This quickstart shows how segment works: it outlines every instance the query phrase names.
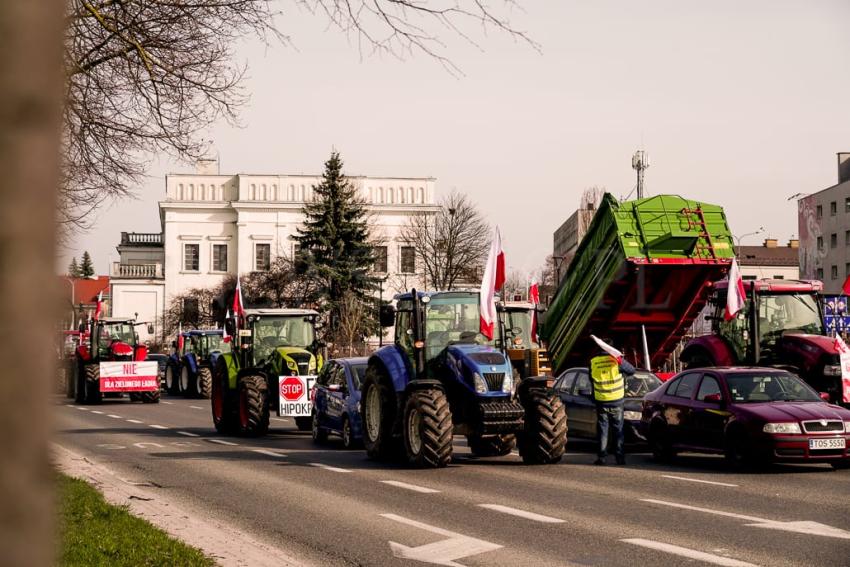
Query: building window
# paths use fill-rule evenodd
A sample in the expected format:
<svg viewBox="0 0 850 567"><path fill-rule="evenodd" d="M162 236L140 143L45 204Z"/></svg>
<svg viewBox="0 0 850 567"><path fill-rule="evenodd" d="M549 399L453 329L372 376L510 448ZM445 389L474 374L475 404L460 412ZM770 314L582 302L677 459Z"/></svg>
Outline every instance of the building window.
<svg viewBox="0 0 850 567"><path fill-rule="evenodd" d="M400 250L400 273L415 273L415 248L411 246L402 246Z"/></svg>
<svg viewBox="0 0 850 567"><path fill-rule="evenodd" d="M830 236L830 248L834 249L837 248L837 234L833 232Z"/></svg>
<svg viewBox="0 0 850 567"><path fill-rule="evenodd" d="M822 236L818 236L817 239L817 250L822 251L824 247L824 241Z"/></svg>
<svg viewBox="0 0 850 567"><path fill-rule="evenodd" d="M198 325L199 321L199 302L197 298L192 297L192 298L187 297L183 299L183 320L187 323L195 325Z"/></svg>
<svg viewBox="0 0 850 567"><path fill-rule="evenodd" d="M255 245L255 271L268 271L270 268L270 244L266 243L259 243Z"/></svg>
<svg viewBox="0 0 850 567"><path fill-rule="evenodd" d="M388 248L385 246L376 246L374 250L375 261L373 269L375 273L386 273L388 270Z"/></svg>
<svg viewBox="0 0 850 567"><path fill-rule="evenodd" d="M837 212L837 202L834 201L830 203L830 214L831 216L835 216Z"/></svg>
<svg viewBox="0 0 850 567"><path fill-rule="evenodd" d="M745 275L742 275L741 279L747 281L752 280L756 280L758 276L754 275L749 275L743 274Z"/></svg>
<svg viewBox="0 0 850 567"><path fill-rule="evenodd" d="M216 272L226 272L228 268L227 253L227 244L214 244L212 247L212 270Z"/></svg>
<svg viewBox="0 0 850 567"><path fill-rule="evenodd" d="M846 230L845 233L845 246L850 246L850 230Z"/></svg>
<svg viewBox="0 0 850 567"><path fill-rule="evenodd" d="M773 275L773 279L781 280L784 279L784 275Z"/></svg>
<svg viewBox="0 0 850 567"><path fill-rule="evenodd" d="M823 280L824 273L822 268L817 268L816 272L816 276L818 280Z"/></svg>
<svg viewBox="0 0 850 567"><path fill-rule="evenodd" d="M831 279L835 280L836 279L838 278L838 272L837 265L832 265L831 268Z"/></svg>
<svg viewBox="0 0 850 567"><path fill-rule="evenodd" d="M199 271L199 244L184 244L184 265L183 267L184 271L191 271L195 272Z"/></svg>
<svg viewBox="0 0 850 567"><path fill-rule="evenodd" d="M817 205L816 208L816 217L817 219L821 219L823 215L823 209L822 205Z"/></svg>
<svg viewBox="0 0 850 567"><path fill-rule="evenodd" d="M845 277L850 276L850 263L845 263Z"/></svg>

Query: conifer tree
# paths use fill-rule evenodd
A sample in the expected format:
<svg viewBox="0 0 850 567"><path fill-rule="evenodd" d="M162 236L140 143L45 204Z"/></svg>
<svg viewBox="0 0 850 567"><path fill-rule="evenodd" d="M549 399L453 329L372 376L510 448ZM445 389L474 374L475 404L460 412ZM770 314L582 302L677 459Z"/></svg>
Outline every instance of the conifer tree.
<svg viewBox="0 0 850 567"><path fill-rule="evenodd" d="M374 305L373 293L376 288L376 283L369 273L374 263L373 248L369 241L369 229L365 205L356 193L356 189L342 174L343 163L338 152L333 151L325 166L322 182L313 188L315 200L304 204L305 221L295 237L299 250L296 260L296 266L299 273L314 280L318 284L314 297L320 310L326 315L329 326L326 334L332 338L337 334L343 300L349 294L368 305ZM375 315L370 309L364 320L364 333L374 332Z"/></svg>
<svg viewBox="0 0 850 567"><path fill-rule="evenodd" d="M94 276L95 272L91 258L88 251L84 251L81 262L79 267L80 277L88 278Z"/></svg>
<svg viewBox="0 0 850 567"><path fill-rule="evenodd" d="M76 257L73 257L68 267L68 275L73 278L79 278L81 273L80 268L77 262Z"/></svg>

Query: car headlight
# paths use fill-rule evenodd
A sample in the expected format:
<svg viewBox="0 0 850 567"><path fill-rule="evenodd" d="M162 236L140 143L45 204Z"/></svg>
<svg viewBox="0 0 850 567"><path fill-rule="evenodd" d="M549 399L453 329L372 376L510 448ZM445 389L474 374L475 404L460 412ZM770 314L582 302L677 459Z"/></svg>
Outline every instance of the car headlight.
<svg viewBox="0 0 850 567"><path fill-rule="evenodd" d="M513 390L513 378L511 373L505 373L502 384L502 392L507 393L511 393Z"/></svg>
<svg viewBox="0 0 850 567"><path fill-rule="evenodd" d="M845 433L850 433L850 421L845 421L844 424Z"/></svg>
<svg viewBox="0 0 850 567"><path fill-rule="evenodd" d="M642 417L642 413L639 411L635 411L626 410L624 413L624 420L640 421Z"/></svg>
<svg viewBox="0 0 850 567"><path fill-rule="evenodd" d="M840 365L825 365L823 372L824 376L831 376L829 377L841 376L841 369Z"/></svg>
<svg viewBox="0 0 850 567"><path fill-rule="evenodd" d="M801 433L799 424L795 422L789 423L768 423L764 425L763 430L765 433L774 434L797 434Z"/></svg>
<svg viewBox="0 0 850 567"><path fill-rule="evenodd" d="M488 389L485 382L482 377L479 373L475 372L473 375L474 390L475 388L476 393L487 393Z"/></svg>

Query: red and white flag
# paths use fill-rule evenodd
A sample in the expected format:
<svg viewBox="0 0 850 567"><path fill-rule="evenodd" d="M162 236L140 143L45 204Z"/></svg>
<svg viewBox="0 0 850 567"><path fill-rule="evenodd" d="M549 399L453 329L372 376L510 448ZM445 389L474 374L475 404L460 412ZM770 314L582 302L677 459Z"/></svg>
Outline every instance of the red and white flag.
<svg viewBox="0 0 850 567"><path fill-rule="evenodd" d="M223 342L228 343L231 341L231 336L228 334L227 329L227 325L226 321L230 318L231 314L230 315L230 310L227 310L225 319L225 323L223 327L223 339L222 337Z"/></svg>
<svg viewBox="0 0 850 567"><path fill-rule="evenodd" d="M184 343L184 337L182 331L182 324L181 322L178 326L177 344L178 354L182 354Z"/></svg>
<svg viewBox="0 0 850 567"><path fill-rule="evenodd" d="M237 280L232 307L233 315L236 319L237 327L241 327L241 321L244 316L244 304L242 295L240 278L237 275Z"/></svg>
<svg viewBox="0 0 850 567"><path fill-rule="evenodd" d="M94 315L94 319L96 320L100 319L100 317L102 313L102 290L101 290L98 295L96 305L96 309Z"/></svg>
<svg viewBox="0 0 850 567"><path fill-rule="evenodd" d="M528 294L529 301L533 304L534 308L532 312L531 335L531 339L534 341L538 341L537 305L539 305L539 286L535 276L533 276L529 287Z"/></svg>
<svg viewBox="0 0 850 567"><path fill-rule="evenodd" d="M746 301L744 286L742 277L740 273L736 259L733 258L728 277L727 298L724 316L726 321L732 320L739 311L743 309Z"/></svg>
<svg viewBox="0 0 850 567"><path fill-rule="evenodd" d="M495 292L503 286L505 281L505 261L499 229L496 227L486 264L480 290L480 332L489 339L493 339L498 315L495 302Z"/></svg>
<svg viewBox="0 0 850 567"><path fill-rule="evenodd" d="M619 362L622 362L623 358L623 353L607 343L603 341L594 335L591 334L590 336L599 347L607 353L613 357Z"/></svg>
<svg viewBox="0 0 850 567"><path fill-rule="evenodd" d="M848 275L848 276L845 280L842 286L842 291L844 295L850 295L850 275Z"/></svg>

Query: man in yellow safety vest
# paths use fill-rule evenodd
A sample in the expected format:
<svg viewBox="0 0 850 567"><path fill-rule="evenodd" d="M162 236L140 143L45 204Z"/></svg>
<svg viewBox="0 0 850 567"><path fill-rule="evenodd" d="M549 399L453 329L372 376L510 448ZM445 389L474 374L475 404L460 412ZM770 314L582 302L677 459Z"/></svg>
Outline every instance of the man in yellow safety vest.
<svg viewBox="0 0 850 567"><path fill-rule="evenodd" d="M609 438L609 426L613 431L615 442L615 455L617 464L621 465L625 464L624 445L624 374L629 375L635 373L635 367L621 357L617 358L604 350L600 349L590 361L590 373L597 413L597 439L599 444L598 455L595 465L605 465L608 450Z"/></svg>

